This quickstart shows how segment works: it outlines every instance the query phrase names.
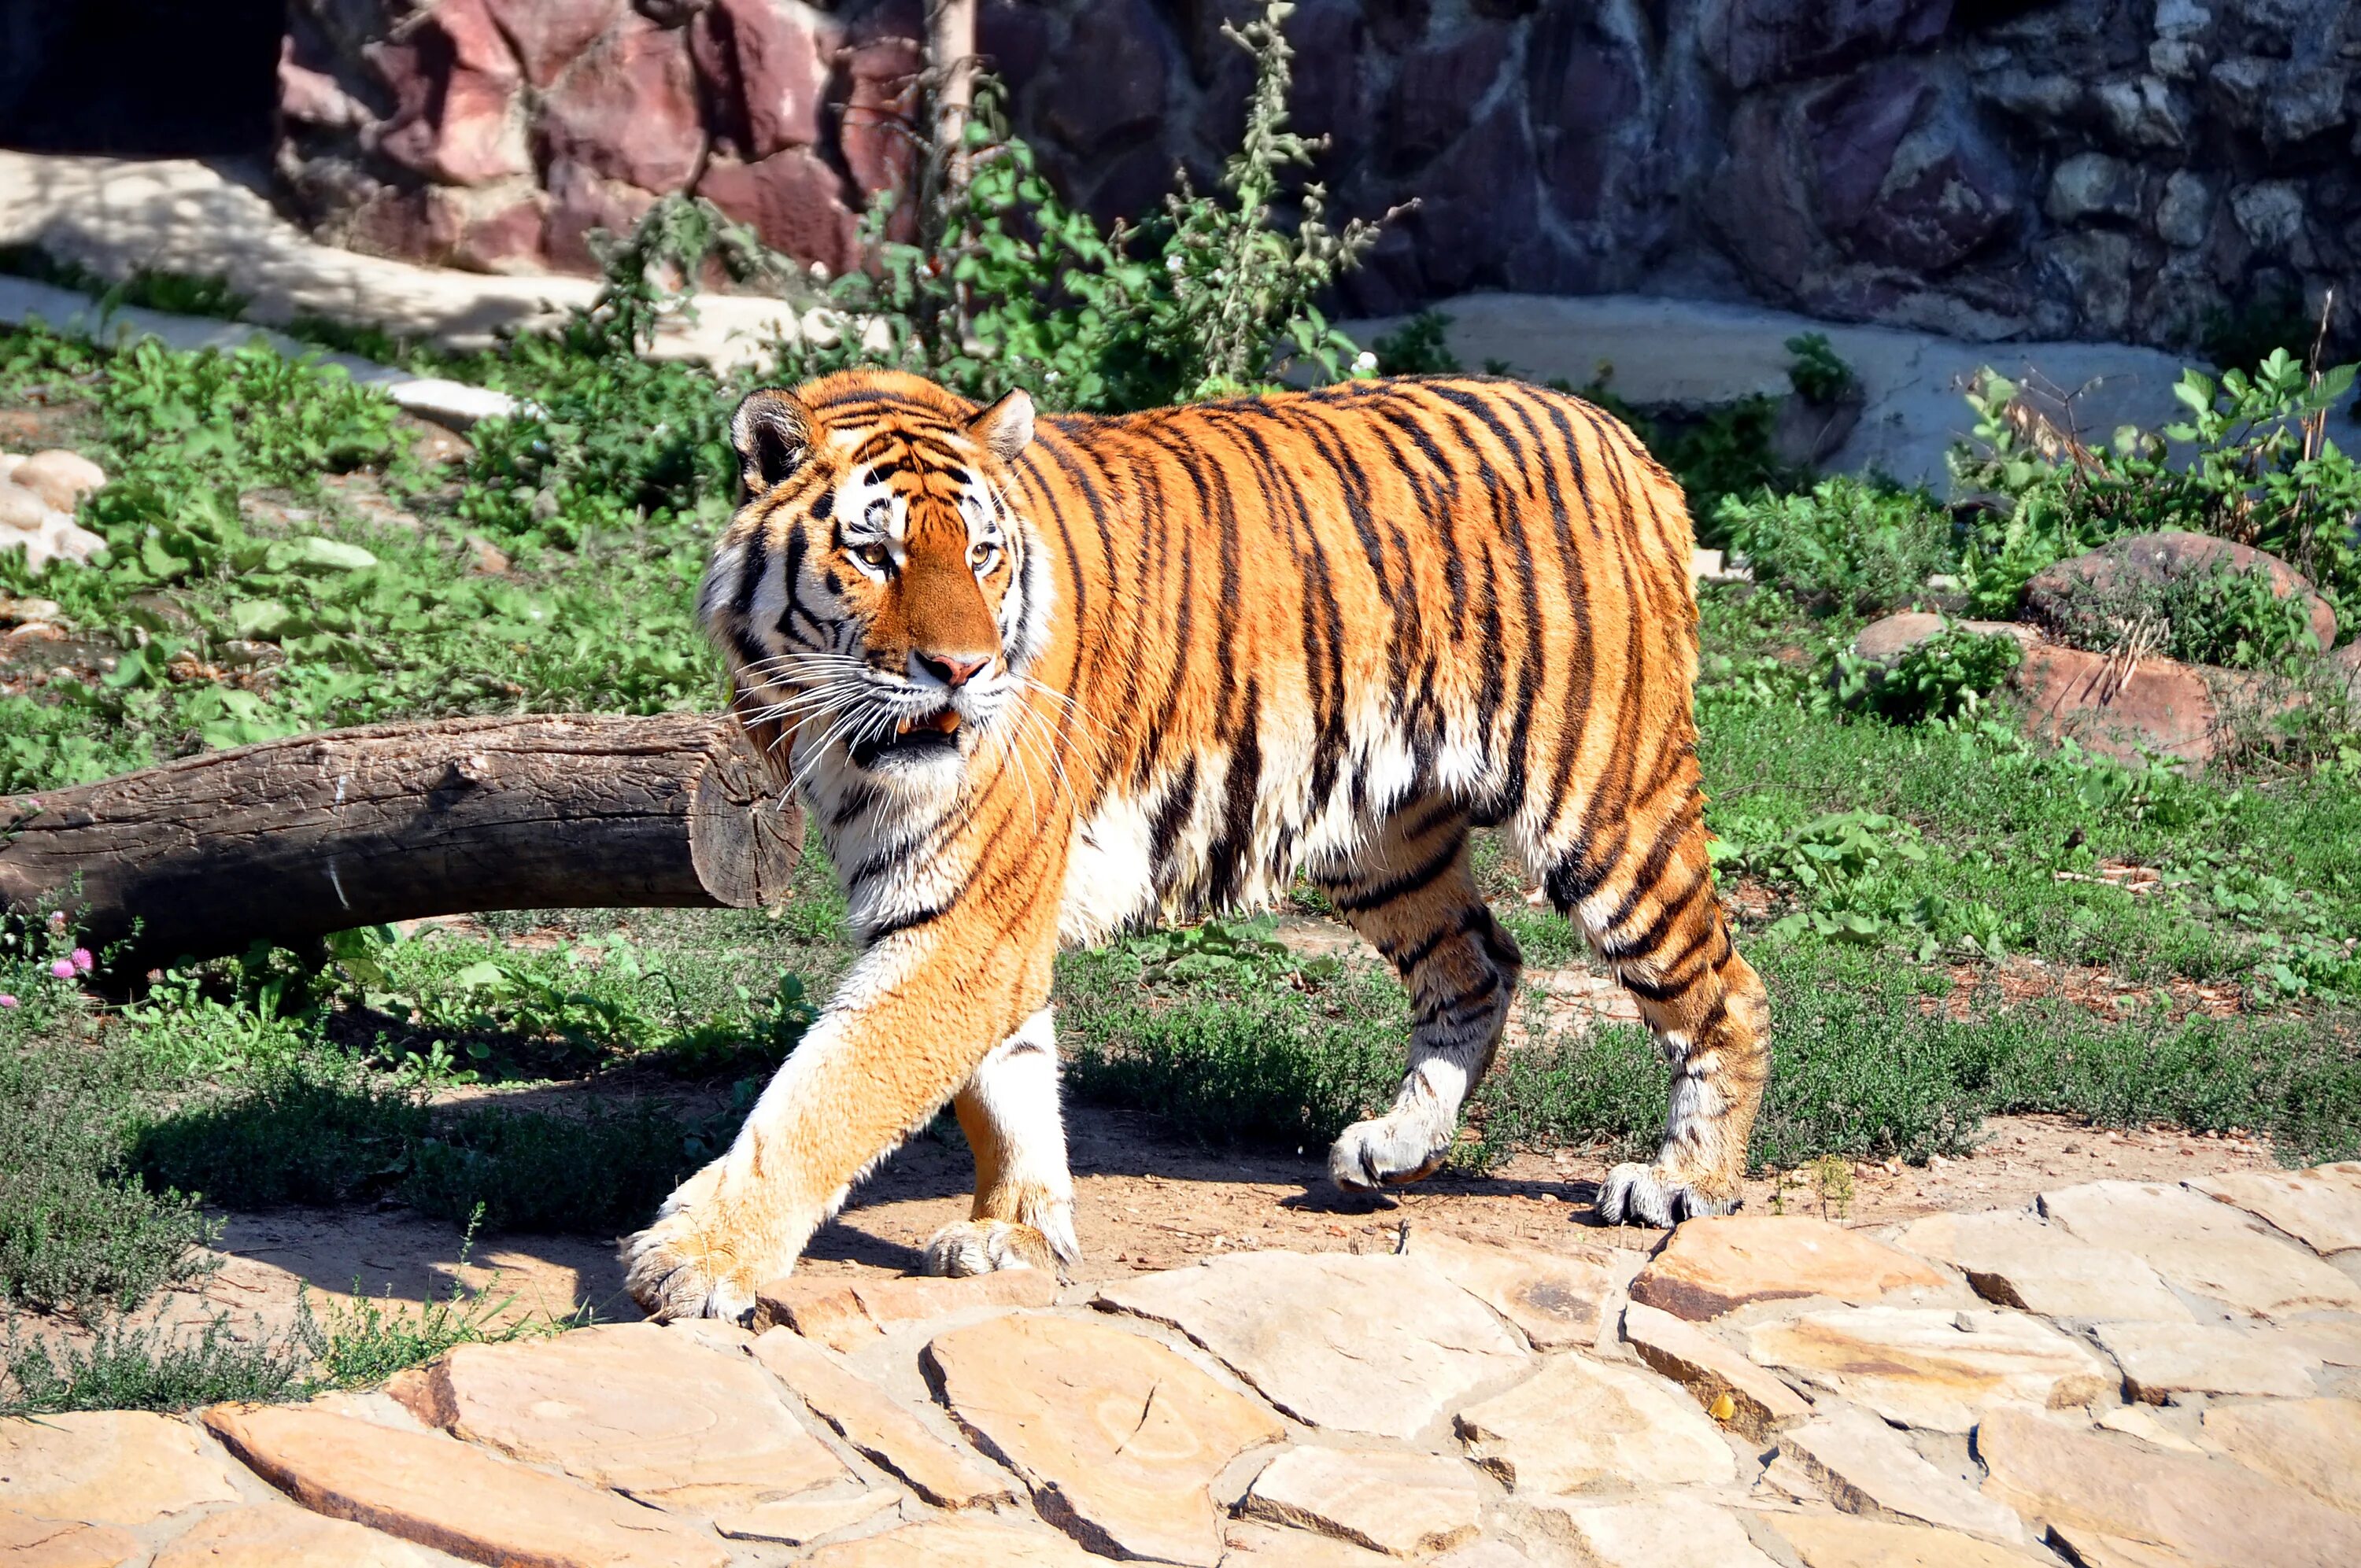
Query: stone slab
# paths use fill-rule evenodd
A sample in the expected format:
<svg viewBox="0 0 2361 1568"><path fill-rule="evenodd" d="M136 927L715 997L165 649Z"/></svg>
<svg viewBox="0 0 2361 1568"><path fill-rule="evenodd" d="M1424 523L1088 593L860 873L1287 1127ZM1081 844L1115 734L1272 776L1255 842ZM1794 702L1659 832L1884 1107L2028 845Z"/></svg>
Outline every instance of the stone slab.
<svg viewBox="0 0 2361 1568"><path fill-rule="evenodd" d="M1812 1404L1782 1381L1704 1330L1660 1310L1634 1302L1626 1309L1620 1323L1623 1338L1653 1371L1686 1387L1711 1417L1758 1442L1768 1442L1778 1431L1810 1417Z"/></svg>
<svg viewBox="0 0 2361 1568"><path fill-rule="evenodd" d="M2129 1438L2032 1412L2004 1409L1992 1413L1976 1431L1975 1450L1989 1472L1984 1490L2034 1524L2047 1526L2073 1544L2095 1536L2161 1549L2153 1560L2219 1568L2319 1568L2361 1561L2361 1519L2328 1507L2227 1458L2209 1460L2156 1449Z"/></svg>
<svg viewBox="0 0 2361 1568"><path fill-rule="evenodd" d="M592 1486L615 1489L656 1507L694 1514L741 1508L851 1477L843 1464L797 1421L763 1373L742 1354L717 1351L653 1323L594 1327L547 1338L456 1347L430 1365L396 1379L390 1390L423 1422L529 1464L554 1466Z"/></svg>
<svg viewBox="0 0 2361 1568"><path fill-rule="evenodd" d="M2120 1249L2093 1245L2026 1211L1993 1211L1978 1213L1933 1215L1913 1223L1903 1231L1897 1243L1907 1250L1960 1267L1978 1294L1990 1301L2052 1317L2112 1321L2194 1321L2188 1308L2145 1262Z"/></svg>
<svg viewBox="0 0 2361 1568"><path fill-rule="evenodd" d="M1416 1433L1471 1389L1523 1371L1531 1365L1521 1345L1488 1308L1413 1257L1262 1252L1227 1255L1199 1266L1112 1283L1102 1289L1094 1304L1171 1325L1210 1352L1290 1414L1312 1424L1342 1431L1406 1438Z"/></svg>
<svg viewBox="0 0 2361 1568"><path fill-rule="evenodd" d="M1736 1475L1731 1452L1712 1423L1684 1393L1642 1371L1571 1354L1551 1358L1540 1373L1514 1388L1456 1412L1454 1427L1473 1460L1519 1494L1586 1492L1609 1488L1727 1482Z"/></svg>
<svg viewBox="0 0 2361 1568"><path fill-rule="evenodd" d="M1423 1232L1413 1237L1410 1255L1488 1304L1516 1326L1536 1349L1549 1350L1597 1343L1603 1313L1628 1277L1627 1255L1609 1249L1572 1254L1474 1243L1442 1233Z"/></svg>
<svg viewBox="0 0 2361 1568"><path fill-rule="evenodd" d="M0 1505L40 1518L135 1528L196 1507L237 1500L228 1464L184 1420L148 1412L98 1411L0 1420Z"/></svg>
<svg viewBox="0 0 2361 1568"><path fill-rule="evenodd" d="M1710 1319L1752 1301L1823 1296L1848 1302L1868 1303L1901 1288L1941 1289L1945 1276L1922 1260L1852 1231L1808 1217L1737 1215L1686 1221L1631 1284L1631 1299L1694 1321Z"/></svg>
<svg viewBox="0 0 2361 1568"><path fill-rule="evenodd" d="M2242 1171L2196 1178L2183 1185L2248 1212L2326 1255L2361 1248L2361 1161L2347 1161L2291 1172Z"/></svg>
<svg viewBox="0 0 2361 1568"><path fill-rule="evenodd" d="M2161 1405L2184 1393L2302 1397L2317 1392L2312 1374L2319 1363L2273 1336L2213 1325L2125 1322L2101 1324L2094 1332L2099 1342L2123 1369L2126 1398Z"/></svg>
<svg viewBox="0 0 2361 1568"><path fill-rule="evenodd" d="M358 1525L277 1503L236 1508L208 1517L170 1542L153 1560L152 1568L296 1568L309 1564L335 1564L336 1568L429 1568L441 1560L403 1541Z"/></svg>
<svg viewBox="0 0 2361 1568"><path fill-rule="evenodd" d="M2118 1380L2114 1371L2081 1344L2037 1319L2011 1311L1869 1307L1810 1313L1790 1321L1758 1324L1748 1332L1748 1353L1759 1364L1778 1366L1867 1407L1890 1421L1938 1431L1964 1433L1975 1426L1980 1411L2003 1404L2061 1409L2111 1394Z"/></svg>
<svg viewBox="0 0 2361 1568"><path fill-rule="evenodd" d="M1016 1501L1019 1490L1010 1475L936 1435L915 1415L882 1389L840 1365L827 1351L786 1328L763 1332L749 1348L753 1357L806 1401L809 1408L854 1448L907 1483L929 1503L954 1510Z"/></svg>
<svg viewBox="0 0 2361 1568"><path fill-rule="evenodd" d="M2233 1458L2257 1471L2347 1512L2361 1513L2361 1401L2346 1398L2304 1398L2257 1403L2217 1404L2205 1411L2202 1429L2205 1436Z"/></svg>
<svg viewBox="0 0 2361 1568"><path fill-rule="evenodd" d="M513 1463L440 1432L413 1432L303 1408L224 1405L206 1409L203 1423L261 1477L311 1509L478 1562L527 1563L542 1568L721 1568L730 1557L715 1540L673 1517L565 1478Z"/></svg>
<svg viewBox="0 0 2361 1568"><path fill-rule="evenodd" d="M1102 1321L1022 1315L997 1318L938 1335L923 1352L922 1367L954 1418L980 1446L1027 1480L1041 1515L1096 1552L1211 1566L1221 1556L1220 1517L1208 1486L1242 1451L1284 1436L1285 1425L1265 1408L1234 1391L1163 1343Z"/></svg>
<svg viewBox="0 0 2361 1568"><path fill-rule="evenodd" d="M1244 1520L1232 1524L1224 1533L1225 1548L1220 1568L1385 1568L1396 1559L1342 1540L1301 1530Z"/></svg>
<svg viewBox="0 0 2361 1568"><path fill-rule="evenodd" d="M1945 1530L1846 1515L1766 1513L1757 1517L1792 1549L1806 1568L2054 1568L2054 1559L2031 1557L2022 1551Z"/></svg>
<svg viewBox="0 0 2361 1568"><path fill-rule="evenodd" d="M1518 1516L1541 1534L1574 1548L1590 1568L1774 1568L1774 1560L1756 1547L1734 1515L1690 1495L1670 1492L1638 1502L1591 1505L1566 1499L1549 1499L1525 1505Z"/></svg>
<svg viewBox="0 0 2361 1568"><path fill-rule="evenodd" d="M2026 1540L2023 1523L2009 1508L1980 1494L1964 1481L1938 1471L1894 1429L1858 1409L1845 1407L1826 1413L1781 1435L1779 1455L1797 1465L1833 1504L1845 1512L1895 1523L1924 1525L2013 1544Z"/></svg>
<svg viewBox="0 0 2361 1568"><path fill-rule="evenodd" d="M137 1538L115 1527L42 1518L0 1507L0 1568L122 1568L144 1561L148 1551Z"/></svg>
<svg viewBox="0 0 2361 1568"><path fill-rule="evenodd" d="M744 1509L720 1514L713 1521L720 1534L730 1539L780 1542L796 1547L873 1519L896 1506L897 1498L888 1491L871 1491L851 1496L815 1497L796 1497L759 1503Z"/></svg>
<svg viewBox="0 0 2361 1568"><path fill-rule="evenodd" d="M963 1279L912 1277L852 1281L796 1276L774 1281L759 1288L754 1317L757 1331L782 1325L841 1353L853 1351L895 1329L981 1309L1042 1308L1054 1303L1060 1288L1054 1274L1027 1268L1000 1271Z"/></svg>
<svg viewBox="0 0 2361 1568"><path fill-rule="evenodd" d="M2252 1312L2277 1315L2311 1310L2361 1310L2361 1287L2296 1243L2275 1234L2235 1208L2182 1187L2114 1179L2043 1193L2039 1201L2044 1215L2086 1242L2133 1253L2175 1285Z"/></svg>
<svg viewBox="0 0 2361 1568"><path fill-rule="evenodd" d="M1474 1476L1459 1462L1430 1454L1299 1447L1285 1451L1257 1476L1240 1509L1246 1516L1315 1531L1399 1557L1428 1555L1462 1543L1476 1536L1484 1492Z"/></svg>
<svg viewBox="0 0 2361 1568"><path fill-rule="evenodd" d="M1105 1568L1106 1559L1087 1552L1065 1538L1042 1530L1027 1530L982 1520L952 1519L930 1521L823 1548L805 1560L808 1568Z"/></svg>

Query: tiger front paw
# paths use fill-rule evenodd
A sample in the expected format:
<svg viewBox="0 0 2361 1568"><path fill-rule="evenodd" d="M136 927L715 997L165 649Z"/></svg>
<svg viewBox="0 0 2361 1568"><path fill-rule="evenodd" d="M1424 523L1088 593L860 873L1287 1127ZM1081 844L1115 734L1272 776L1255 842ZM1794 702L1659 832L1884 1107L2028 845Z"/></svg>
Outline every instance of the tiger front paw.
<svg viewBox="0 0 2361 1568"><path fill-rule="evenodd" d="M1739 1206L1739 1196L1734 1186L1726 1193L1716 1192L1698 1180L1684 1178L1662 1165L1649 1166L1630 1161L1614 1167L1600 1188L1595 1209L1601 1222L1611 1224L1637 1223L1670 1229L1686 1219L1727 1214Z"/></svg>
<svg viewBox="0 0 2361 1568"><path fill-rule="evenodd" d="M925 1249L924 1273L942 1277L966 1277L1005 1270L1025 1268L1053 1270L1059 1261L1049 1236L1037 1227L1004 1220L985 1219L956 1223L942 1228L930 1238Z"/></svg>
<svg viewBox="0 0 2361 1568"><path fill-rule="evenodd" d="M1386 1116L1349 1125L1331 1147L1328 1174L1337 1187L1348 1192L1367 1193L1423 1179L1441 1165L1451 1145L1448 1133L1439 1139L1429 1117L1397 1110Z"/></svg>

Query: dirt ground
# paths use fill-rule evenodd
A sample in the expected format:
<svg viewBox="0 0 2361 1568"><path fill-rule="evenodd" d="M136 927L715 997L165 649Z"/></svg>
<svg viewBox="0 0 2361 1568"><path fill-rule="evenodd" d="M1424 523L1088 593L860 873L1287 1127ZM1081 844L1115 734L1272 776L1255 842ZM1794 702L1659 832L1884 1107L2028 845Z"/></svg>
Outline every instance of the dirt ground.
<svg viewBox="0 0 2361 1568"><path fill-rule="evenodd" d="M1326 1184L1320 1154L1221 1153L1159 1137L1134 1114L1078 1107L1070 1118L1084 1279L1168 1268L1229 1249L1391 1250L1403 1223L1482 1239L1554 1248L1589 1242L1649 1250L1662 1233L1596 1224L1589 1207L1607 1161L1577 1150L1519 1155L1485 1177L1444 1175L1378 1205L1342 1198ZM190 1329L225 1310L241 1334L291 1321L300 1288L329 1311L356 1293L410 1303L447 1298L454 1282L511 1302L508 1311L559 1315L586 1306L602 1321L634 1317L610 1246L585 1237L484 1236L462 1269L456 1228L390 1209L361 1212L292 1211L225 1216L222 1266L200 1287L169 1294L153 1310L155 1321ZM2161 1130L2102 1132L2057 1117L1997 1117L1975 1154L1925 1167L1852 1165L1850 1200L1827 1214L1852 1224L1881 1224L1934 1212L2024 1205L2042 1190L2102 1179L2166 1179L2275 1164L2264 1143ZM858 1189L843 1214L814 1238L802 1270L829 1276L896 1274L914 1269L927 1236L966 1212L972 1168L957 1134L917 1138ZM1789 1190L1785 1212L1819 1213L1823 1207L1808 1190ZM1747 1212L1770 1212L1772 1185L1750 1183Z"/></svg>

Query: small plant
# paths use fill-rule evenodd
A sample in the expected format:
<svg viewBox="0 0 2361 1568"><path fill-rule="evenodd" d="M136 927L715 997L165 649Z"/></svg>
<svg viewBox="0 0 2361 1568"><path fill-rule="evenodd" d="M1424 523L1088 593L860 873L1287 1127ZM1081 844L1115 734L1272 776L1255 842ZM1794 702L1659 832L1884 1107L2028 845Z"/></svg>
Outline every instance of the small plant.
<svg viewBox="0 0 2361 1568"><path fill-rule="evenodd" d="M1750 564L1756 580L1817 609L1870 615L1905 605L1924 596L1928 576L1949 570L1954 562L1949 519L1924 493L1886 488L1842 477L1824 480L1806 492L1784 496L1760 494L1749 501L1729 497L1720 503L1717 521L1733 548Z"/></svg>
<svg viewBox="0 0 2361 1568"><path fill-rule="evenodd" d="M1850 367L1836 354L1826 334L1808 332L1785 340L1784 346L1793 356L1787 374L1795 392L1810 403L1826 406L1842 401L1858 389L1858 381Z"/></svg>
<svg viewBox="0 0 2361 1568"><path fill-rule="evenodd" d="M1833 673L1835 702L1841 707L1870 713L1894 723L1910 725L1974 716L1986 697L2006 684L2023 661L2023 646L2007 633L1981 634L1948 625L1935 636L1909 647L1889 661L1878 663L1840 652Z"/></svg>
<svg viewBox="0 0 2361 1568"><path fill-rule="evenodd" d="M429 1362L459 1344L502 1343L556 1333L588 1321L587 1310L563 1321L515 1312L516 1297L497 1295L498 1275L489 1286L472 1292L455 1276L446 1296L416 1307L368 1299L357 1282L349 1303L330 1302L320 1316L316 1335L318 1376L332 1387L371 1387L401 1370ZM480 1204L468 1219L457 1255L457 1271L467 1269L483 1212ZM299 1301L299 1313L309 1318L308 1303Z"/></svg>
<svg viewBox="0 0 2361 1568"><path fill-rule="evenodd" d="M1452 318L1437 310L1428 309L1411 315L1393 333L1380 335L1372 345L1378 375L1389 376L1443 375L1457 373L1464 367L1448 347L1447 332Z"/></svg>

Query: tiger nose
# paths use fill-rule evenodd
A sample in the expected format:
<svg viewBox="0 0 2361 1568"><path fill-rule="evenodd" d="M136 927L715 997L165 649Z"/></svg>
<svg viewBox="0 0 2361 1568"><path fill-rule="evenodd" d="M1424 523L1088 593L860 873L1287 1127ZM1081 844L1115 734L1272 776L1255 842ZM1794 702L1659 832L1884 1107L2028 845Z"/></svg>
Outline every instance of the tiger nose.
<svg viewBox="0 0 2361 1568"><path fill-rule="evenodd" d="M916 652L913 656L925 671L950 687L956 688L963 685L990 663L989 656L970 658Z"/></svg>

